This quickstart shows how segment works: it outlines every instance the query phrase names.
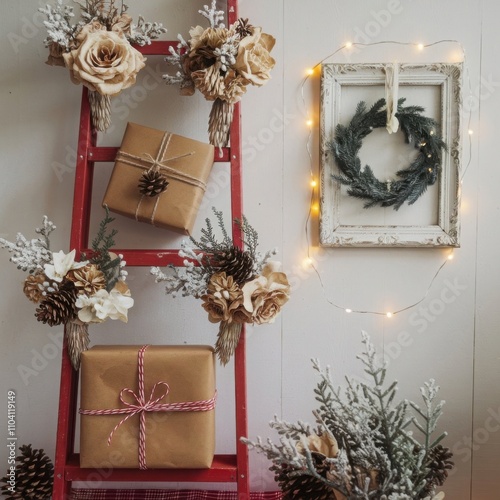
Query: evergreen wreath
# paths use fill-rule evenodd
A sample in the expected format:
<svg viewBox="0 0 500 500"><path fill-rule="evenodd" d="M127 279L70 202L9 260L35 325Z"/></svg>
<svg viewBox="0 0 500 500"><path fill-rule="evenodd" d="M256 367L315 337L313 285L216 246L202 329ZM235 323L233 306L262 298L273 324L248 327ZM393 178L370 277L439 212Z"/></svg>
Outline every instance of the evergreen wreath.
<svg viewBox="0 0 500 500"><path fill-rule="evenodd" d="M364 100L358 103L355 114L348 126L340 125L335 128L335 139L328 144L328 149L333 154L341 173L332 177L340 183L349 187L347 192L351 196L367 200L363 208L369 208L379 204L383 207L393 206L396 211L406 202L411 205L438 179L441 169L442 150L446 150L446 145L439 134L437 121L422 115L424 108L420 106L403 106L405 98L398 99L397 117L406 142L413 145L420 152L413 162L406 168L396 172L398 179L387 181L379 181L368 164L362 169L358 154L362 146L362 140L375 129L386 126L386 101L382 97L369 110Z"/></svg>

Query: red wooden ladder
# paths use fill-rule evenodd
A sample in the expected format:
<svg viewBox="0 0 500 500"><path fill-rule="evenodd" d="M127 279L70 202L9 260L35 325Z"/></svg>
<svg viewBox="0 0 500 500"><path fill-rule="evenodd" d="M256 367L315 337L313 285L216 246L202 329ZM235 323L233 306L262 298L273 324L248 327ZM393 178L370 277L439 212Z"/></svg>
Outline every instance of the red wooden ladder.
<svg viewBox="0 0 500 500"><path fill-rule="evenodd" d="M236 451L234 455L216 455L210 469L153 469L149 470L129 469L86 469L79 466L79 455L74 450L78 386L78 374L71 366L65 343L63 347L53 495L53 500L71 500L72 482L96 483L117 481L124 482L205 482L236 483L239 500L249 500L248 454L247 447L239 441L241 436L247 436L245 332L244 328L234 357L235 387ZM78 253L88 251L93 172L95 163L113 162L118 148L97 146L97 135L91 124L91 118L87 92L84 87L82 99L75 182L70 245ZM230 148L224 148L220 157L218 148L215 153L215 161L229 163L231 171L231 204L232 220L242 217L241 130L240 107L236 104L230 134ZM178 255L178 249L113 249L117 253L123 254L128 266L164 266L170 264L182 266L182 259ZM178 42L156 42L138 49L145 55L168 55L168 48ZM237 0L228 0L228 23L234 23L237 18ZM234 243L241 247L243 243L240 227L233 223L232 230Z"/></svg>

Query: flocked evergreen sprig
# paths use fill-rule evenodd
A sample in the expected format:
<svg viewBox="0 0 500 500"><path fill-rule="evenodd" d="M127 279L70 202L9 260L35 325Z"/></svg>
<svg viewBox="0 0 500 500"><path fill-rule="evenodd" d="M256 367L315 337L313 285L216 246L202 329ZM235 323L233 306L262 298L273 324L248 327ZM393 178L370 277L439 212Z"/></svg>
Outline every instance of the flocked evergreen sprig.
<svg viewBox="0 0 500 500"><path fill-rule="evenodd" d="M10 261L16 265L18 269L26 272L33 273L44 269L44 265L50 263L52 259L52 254L50 250L50 235L56 228L55 224L48 220L48 216L44 216L42 226L34 231L41 236L31 239L26 238L22 233L17 233L15 242L11 242L3 238L0 238L0 247L8 250L11 254Z"/></svg>
<svg viewBox="0 0 500 500"><path fill-rule="evenodd" d="M226 263L229 256L238 251L238 260L244 260L246 265L249 269L247 275L249 279L259 274L269 259L277 253L276 249L271 250L262 255L258 250L258 233L250 224L245 216L235 222L241 228L246 249L244 252L239 253L239 249L235 246L225 226L223 212L213 208L214 213L222 238L216 234L213 224L209 217L205 219L205 227L201 229L201 236L198 241L192 237L181 242L181 249L178 254L184 259L184 267L180 268L168 265L169 274L165 274L157 266L150 269L157 283L164 282L167 294L200 297L206 292L208 283L213 274L219 272L221 267Z"/></svg>
<svg viewBox="0 0 500 500"><path fill-rule="evenodd" d="M303 491L320 491L318 498L353 499L402 500L431 499L435 496L437 487L443 484L453 464L451 451L440 444L446 433L434 436L444 402L436 402L438 388L433 379L421 389L424 408L411 401L396 402L397 382L386 383L386 363L380 361L368 336L363 332L364 353L358 356L364 366L369 382L359 381L346 377L346 386L343 390L333 384L329 369L322 370L317 360L312 365L321 378L314 392L319 406L314 412L317 427L302 422L290 423L275 417L270 424L281 436L278 444L269 439L265 442L259 437L256 442L243 439L246 444L265 454L273 462L271 467L286 499L305 498ZM415 427L423 436L419 441L412 431ZM330 497L325 493L329 490L335 495Z"/></svg>
<svg viewBox="0 0 500 500"><path fill-rule="evenodd" d="M413 204L438 178L441 168L442 151L447 148L439 133L438 124L431 118L422 115L424 108L417 106L403 106L405 99L401 98L398 102L397 118L407 143L412 144L420 152L407 168L397 171L395 179L384 181L378 180L368 164L362 168L359 153L362 146L362 140L376 128L385 127L387 117L385 107L385 99L380 99L368 109L365 102L358 103L355 114L347 126L340 124L335 128L335 137L328 145L329 150L333 155L340 170L339 174L332 176L335 180L348 187L348 195L366 200L364 207L368 208L378 205L385 207L392 206L397 211L404 203Z"/></svg>
<svg viewBox="0 0 500 500"><path fill-rule="evenodd" d="M84 0L80 1L74 0L75 5L79 5L81 20L74 22L75 12L73 5L66 5L63 0L56 0L55 4L39 8L39 11L45 15L47 19L44 24L47 29L47 36L44 40L45 47L50 47L54 42L66 51L70 51L75 45L77 37L83 28L90 23L97 21L110 30L128 10L128 6L121 1L109 0ZM161 23L145 21L143 17L139 15L137 24L132 24L125 34L129 42L142 46L151 44L151 41L167 31Z"/></svg>

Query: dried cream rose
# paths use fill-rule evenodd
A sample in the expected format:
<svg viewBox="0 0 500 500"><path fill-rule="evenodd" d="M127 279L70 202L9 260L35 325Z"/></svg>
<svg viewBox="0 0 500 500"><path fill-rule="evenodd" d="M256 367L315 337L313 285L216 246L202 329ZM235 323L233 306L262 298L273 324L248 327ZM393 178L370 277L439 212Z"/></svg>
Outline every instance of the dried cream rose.
<svg viewBox="0 0 500 500"><path fill-rule="evenodd" d="M338 454L339 451L338 444L334 436L325 432L320 435L314 434L308 436L304 438L304 442L301 441L297 443L296 448L300 454L304 454L305 445L312 452L320 453L326 457L331 458L335 458Z"/></svg>
<svg viewBox="0 0 500 500"><path fill-rule="evenodd" d="M270 35L262 32L261 27L254 27L252 35L243 38L240 42L238 48L238 53L233 68L252 84L260 87L270 79L270 70L275 66L275 59L271 57L270 52L274 46L276 40Z"/></svg>
<svg viewBox="0 0 500 500"><path fill-rule="evenodd" d="M132 47L122 32L107 31L103 29L89 29L79 46L70 52L63 54L66 65L70 71L71 80L75 83L81 83L92 91L96 91L102 95L112 96L129 87L135 83L137 74L145 65L145 59L142 54Z"/></svg>
<svg viewBox="0 0 500 500"><path fill-rule="evenodd" d="M261 275L244 285L242 289L244 299L243 304L246 310L252 313L252 321L258 324L269 323L273 322L276 316L280 311L282 306L289 300L290 286L285 273L277 271L281 265L278 261L269 261L264 267Z"/></svg>

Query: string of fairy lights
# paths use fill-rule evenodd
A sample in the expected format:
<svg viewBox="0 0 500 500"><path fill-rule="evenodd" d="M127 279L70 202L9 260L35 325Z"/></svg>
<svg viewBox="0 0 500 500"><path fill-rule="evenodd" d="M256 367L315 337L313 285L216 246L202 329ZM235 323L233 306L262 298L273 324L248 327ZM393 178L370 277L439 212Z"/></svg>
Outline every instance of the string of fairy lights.
<svg viewBox="0 0 500 500"><path fill-rule="evenodd" d="M348 307L335 301L327 296L327 291L320 272L316 266L311 255L311 240L309 232L309 226L314 213L319 212L318 193L318 181L314 171L313 155L311 149L311 143L315 124L305 99L304 92L305 87L308 82L322 64L340 52L347 51L357 46L398 45L411 47L419 51L441 44L454 44L460 47L464 72L469 94L469 98L472 97L472 90L469 71L466 61L466 55L464 47L459 41L451 39L445 39L426 44L413 42L393 41L389 40L369 43L347 42L325 57L313 66L306 70L306 75L302 81L300 89L302 104L307 118L305 124L309 130L306 143L306 150L309 158L310 186L311 193L308 213L305 225L305 231L307 246L307 256L304 265L313 269L319 280L326 301L335 308L342 310L347 314L361 314L383 316L390 319L396 315L414 308L423 302L430 292L434 283L444 267L454 258L453 248L450 250L432 277L427 287L419 299L407 305L394 310L386 311ZM465 166L459 173L458 206L460 210L463 180L472 161L472 141L473 131L471 127L472 113L472 107L468 112L467 124L468 148L469 154Z"/></svg>

